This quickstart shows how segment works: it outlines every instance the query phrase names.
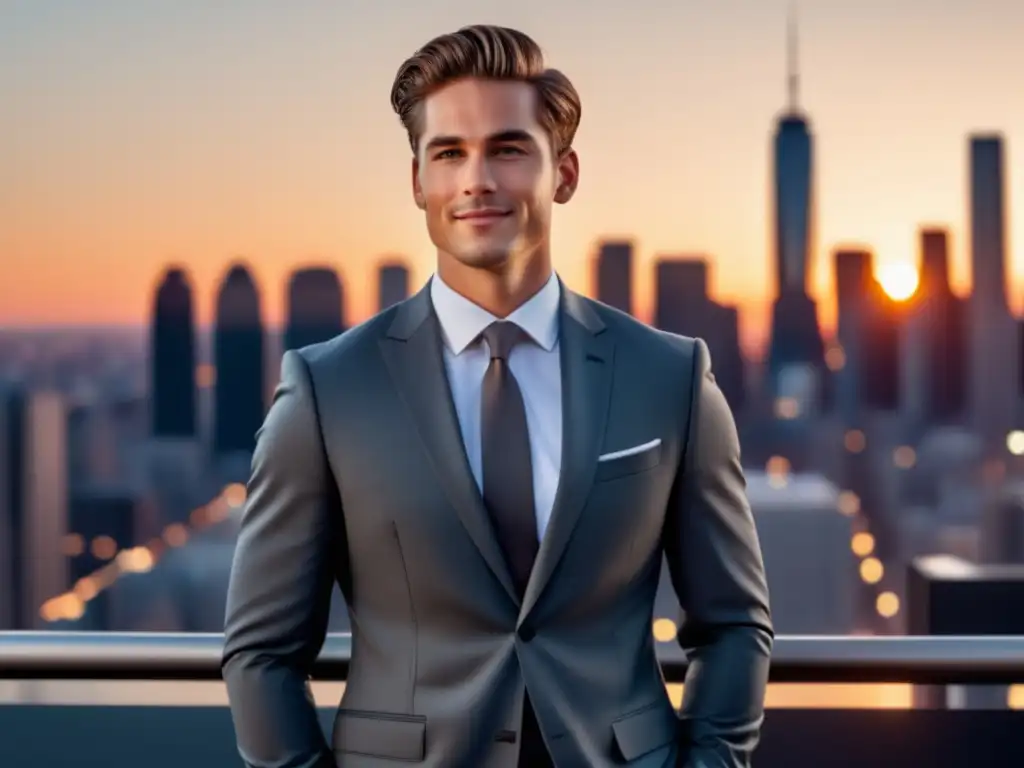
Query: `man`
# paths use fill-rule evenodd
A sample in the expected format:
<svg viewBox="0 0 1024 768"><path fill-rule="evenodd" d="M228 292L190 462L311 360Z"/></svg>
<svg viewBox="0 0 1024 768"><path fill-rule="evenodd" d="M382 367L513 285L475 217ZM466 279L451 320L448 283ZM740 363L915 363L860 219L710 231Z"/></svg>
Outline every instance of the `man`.
<svg viewBox="0 0 1024 768"><path fill-rule="evenodd" d="M284 355L281 383L259 436L228 596L224 669L241 755L253 768L365 768L409 763L452 768L589 768L614 765L731 768L749 765L761 723L772 635L762 558L747 502L735 428L702 342L665 334L568 290L551 270L550 207L573 198L580 172L572 142L580 117L580 98L563 74L545 68L538 46L520 31L478 25L435 39L400 67L391 96L412 145L412 190L437 250L437 273L420 293L331 341ZM330 747L319 728L306 680L325 636L332 583L341 584L352 622L352 660ZM650 619L663 555L686 616L679 640L691 658L681 719L672 708L655 655Z"/></svg>

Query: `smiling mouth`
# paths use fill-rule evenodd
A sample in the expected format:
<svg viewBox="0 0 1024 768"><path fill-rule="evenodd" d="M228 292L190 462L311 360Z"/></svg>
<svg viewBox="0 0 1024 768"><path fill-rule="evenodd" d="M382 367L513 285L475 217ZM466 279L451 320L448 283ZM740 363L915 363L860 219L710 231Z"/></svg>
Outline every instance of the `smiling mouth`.
<svg viewBox="0 0 1024 768"><path fill-rule="evenodd" d="M510 216L512 211L507 211L495 209L480 209L482 210L469 211L455 216L456 220L474 223L485 223Z"/></svg>

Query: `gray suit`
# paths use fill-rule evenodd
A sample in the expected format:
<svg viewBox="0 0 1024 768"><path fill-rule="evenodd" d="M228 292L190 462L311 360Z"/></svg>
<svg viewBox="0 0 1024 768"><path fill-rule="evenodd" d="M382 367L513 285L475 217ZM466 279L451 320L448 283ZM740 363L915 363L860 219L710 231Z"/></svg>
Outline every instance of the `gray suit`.
<svg viewBox="0 0 1024 768"><path fill-rule="evenodd" d="M229 591L223 669L242 756L257 768L365 768L406 764L473 768L515 768L525 684L549 750L559 768L607 766L733 768L747 767L758 738L773 635L762 561L740 466L738 441L730 411L712 376L704 343L660 332L563 288L560 324L564 435L562 470L555 506L524 599L518 598L466 458L447 384L438 325L427 289L331 341L285 355L280 385L259 437ZM329 747L321 735L307 687L308 671L325 637L330 592L337 581L350 607L353 638L350 674ZM687 618L679 637L691 660L681 718L671 706L655 655L651 626L653 604L663 553ZM600 463L597 457L658 439L660 446Z"/></svg>

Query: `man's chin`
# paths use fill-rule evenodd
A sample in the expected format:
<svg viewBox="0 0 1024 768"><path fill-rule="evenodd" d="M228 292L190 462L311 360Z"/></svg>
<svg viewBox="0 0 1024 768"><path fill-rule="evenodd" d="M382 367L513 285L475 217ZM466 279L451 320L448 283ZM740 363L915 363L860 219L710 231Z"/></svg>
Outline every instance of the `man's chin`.
<svg viewBox="0 0 1024 768"><path fill-rule="evenodd" d="M512 251L509 247L468 248L456 254L457 260L469 267L492 270L501 268L509 261L512 255Z"/></svg>

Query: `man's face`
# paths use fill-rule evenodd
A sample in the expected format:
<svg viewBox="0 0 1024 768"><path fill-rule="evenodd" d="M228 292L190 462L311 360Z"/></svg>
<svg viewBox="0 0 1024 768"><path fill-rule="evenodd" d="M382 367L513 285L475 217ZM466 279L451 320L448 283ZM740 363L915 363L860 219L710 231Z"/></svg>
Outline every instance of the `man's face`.
<svg viewBox="0 0 1024 768"><path fill-rule="evenodd" d="M537 121L536 93L531 85L523 82L462 79L430 95L422 104L419 150L413 164L413 192L418 206L425 211L429 235L441 254L447 254L468 267L500 270L516 255L529 255L548 243L552 201L567 202L574 192L579 169L574 151L555 162L548 136Z"/></svg>

